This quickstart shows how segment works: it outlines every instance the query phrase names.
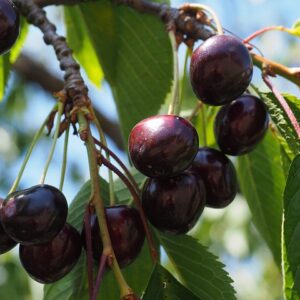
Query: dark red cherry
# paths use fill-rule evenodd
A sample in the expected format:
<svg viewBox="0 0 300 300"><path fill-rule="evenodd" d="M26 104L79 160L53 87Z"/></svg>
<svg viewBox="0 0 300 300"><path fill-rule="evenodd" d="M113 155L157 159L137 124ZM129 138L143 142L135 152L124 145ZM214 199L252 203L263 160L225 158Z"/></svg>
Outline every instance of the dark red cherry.
<svg viewBox="0 0 300 300"><path fill-rule="evenodd" d="M231 203L234 199L236 195L237 191L237 183L236 172L234 167L231 161L221 152L217 150L210 148L206 147L204 148L200 148L190 168L204 183L206 192L206 206L216 208L221 208L225 207Z"/></svg>
<svg viewBox="0 0 300 300"><path fill-rule="evenodd" d="M250 152L263 138L267 130L269 122L269 118L265 104L257 97L250 95L243 95L231 103L221 108L216 117L214 127L215 136L218 144L222 152L231 155L241 155Z"/></svg>
<svg viewBox="0 0 300 300"><path fill-rule="evenodd" d="M44 184L45 185L37 185L27 189L13 193L4 200L2 208L0 212L1 221L5 231L16 241L22 244L34 244L47 242L54 238L63 227L66 221L68 211L68 207L66 199L62 193L56 188L52 186Z"/></svg>
<svg viewBox="0 0 300 300"><path fill-rule="evenodd" d="M135 208L124 205L120 205L118 206L107 207L105 209L108 228L115 254L119 264L122 268L133 262L140 252L144 242L145 237L144 228L139 213ZM92 214L90 220L92 236L92 247L94 259L98 261L100 260L103 248L102 242L100 236L98 221L96 214ZM85 228L83 228L82 235L84 245L85 243Z"/></svg>
<svg viewBox="0 0 300 300"><path fill-rule="evenodd" d="M17 244L14 240L10 238L4 230L2 225L0 222L0 254L7 252L16 246ZM0 211L2 208L3 199L1 198L0 198Z"/></svg>
<svg viewBox="0 0 300 300"><path fill-rule="evenodd" d="M172 115L157 115L143 120L134 126L130 134L129 139L129 154L134 165L140 172L149 177L155 177L164 178L174 176L185 170L192 162L197 152L198 146L198 136L194 127L186 120L178 116Z"/></svg>
<svg viewBox="0 0 300 300"><path fill-rule="evenodd" d="M70 225L66 223L62 229L54 239L46 243L35 245L20 245L19 252L20 261L27 272L33 279L41 283L52 283L62 278L72 270L80 256L82 247L80 235L76 229Z"/></svg>
<svg viewBox="0 0 300 300"><path fill-rule="evenodd" d="M11 0L1 0L0 3L0 55L1 55L8 51L13 45L18 37L19 33L19 24L20 26L19 14L15 6Z"/></svg>
<svg viewBox="0 0 300 300"><path fill-rule="evenodd" d="M252 60L248 50L240 40L232 36L224 35L217 35L208 39L199 46L193 53L190 66L190 78L193 90L198 98L205 103L216 106L225 104L230 102L241 95L247 88L252 78L253 68Z"/></svg>
<svg viewBox="0 0 300 300"><path fill-rule="evenodd" d="M145 182L142 193L142 202L145 213L151 224L160 230L164 232L175 234L183 234L190 230L195 224L204 209L205 203L205 188L201 180L199 179L192 173L185 171L185 172L173 178L163 179L150 178Z"/></svg>

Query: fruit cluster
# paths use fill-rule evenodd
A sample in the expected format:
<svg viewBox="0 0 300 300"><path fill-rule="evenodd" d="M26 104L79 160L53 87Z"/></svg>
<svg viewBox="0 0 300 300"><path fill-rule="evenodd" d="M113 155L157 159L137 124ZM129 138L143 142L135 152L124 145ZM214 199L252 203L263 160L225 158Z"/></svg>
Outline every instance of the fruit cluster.
<svg viewBox="0 0 300 300"><path fill-rule="evenodd" d="M85 226L80 235L76 229L66 222L68 211L67 201L62 193L53 186L43 184L10 194L5 200L1 199L0 204L0 255L12 249L19 243L19 257L24 268L31 277L41 283L52 283L64 277L75 265L81 254L82 245L86 248ZM120 266L124 267L128 265L138 256L144 243L145 233L139 213L135 208L124 205L106 207L106 217L114 251ZM99 263L103 249L97 217L94 212L90 217L90 222L92 246L92 253L95 261Z"/></svg>
<svg viewBox="0 0 300 300"><path fill-rule="evenodd" d="M242 155L252 150L263 137L268 127L269 119L265 104L258 98L249 94L244 94L249 85L252 78L253 67L251 57L248 50L243 43L234 37L225 35L217 35L210 38L199 46L192 55L190 71L191 84L196 95L204 103L215 106L222 106L215 119L214 130L217 143L221 151L206 147L198 148L198 136L194 127L187 120L175 115L158 115L142 120L132 130L129 137L129 153L133 164L140 172L149 177L144 184L142 192L142 202L145 213L151 224L162 231L174 234L180 234L185 233L193 227L202 213L205 206L216 208L224 208L232 202L237 192L237 181L235 167L225 154L234 155Z"/></svg>
<svg viewBox="0 0 300 300"><path fill-rule="evenodd" d="M66 199L62 193L57 188L44 184L34 186L28 189L12 193L4 200L1 200L0 215L0 254L7 252L19 243L19 254L20 260L24 268L31 277L37 281L43 283L51 283L58 280L63 277L73 268L80 256L82 245L80 235L77 230L66 222L68 211L68 207Z"/></svg>

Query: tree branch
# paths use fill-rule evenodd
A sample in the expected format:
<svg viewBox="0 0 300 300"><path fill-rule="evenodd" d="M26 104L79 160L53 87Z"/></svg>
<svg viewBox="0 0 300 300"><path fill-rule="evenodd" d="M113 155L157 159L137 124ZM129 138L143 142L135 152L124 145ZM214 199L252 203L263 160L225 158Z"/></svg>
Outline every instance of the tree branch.
<svg viewBox="0 0 300 300"><path fill-rule="evenodd" d="M253 53L251 53L254 65L258 67L263 70L266 67L270 73L274 76L274 75L278 75L283 77L299 86L300 86L300 68L290 68L271 60Z"/></svg>
<svg viewBox="0 0 300 300"><path fill-rule="evenodd" d="M63 89L64 83L63 81L52 74L41 64L36 62L26 55L21 54L13 66L14 70L26 81L33 82L38 84L46 91L52 94L58 91ZM120 125L116 122L112 121L108 118L101 112L99 110L95 109L96 116L100 123L103 130L115 143L119 149L124 149L124 143L123 138L121 134Z"/></svg>
<svg viewBox="0 0 300 300"><path fill-rule="evenodd" d="M162 3L147 1L149 0L114 0L116 4L128 6L142 13L148 13L158 17L167 25L171 22L176 28L176 34L184 36L184 41L193 40L199 40L197 39L205 40L215 34L215 32L208 28L206 23L207 19L202 16L190 7L188 3L179 8L174 8ZM267 65L274 74L283 77L299 86L300 86L300 68L289 68L274 61L265 58L256 54L251 53L254 65L262 69ZM94 1L96 0L35 0L36 3L41 6L54 5L72 5Z"/></svg>

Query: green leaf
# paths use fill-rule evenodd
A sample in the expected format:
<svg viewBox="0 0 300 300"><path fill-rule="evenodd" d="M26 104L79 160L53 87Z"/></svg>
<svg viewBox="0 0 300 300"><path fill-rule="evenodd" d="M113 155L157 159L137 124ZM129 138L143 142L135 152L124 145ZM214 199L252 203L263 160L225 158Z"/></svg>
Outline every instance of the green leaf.
<svg viewBox="0 0 300 300"><path fill-rule="evenodd" d="M103 78L103 72L96 54L95 51L96 46L92 44L92 41L89 34L88 29L82 16L81 10L77 7L65 7L64 9L68 43L74 52L75 56L78 60L86 72L88 77L96 86L100 86L101 82Z"/></svg>
<svg viewBox="0 0 300 300"><path fill-rule="evenodd" d="M12 48L9 54L10 54L10 63L13 64L16 60L20 54L23 46L26 40L29 28L29 26L25 19L23 18L21 18L20 29L20 33L18 38L16 42Z"/></svg>
<svg viewBox="0 0 300 300"><path fill-rule="evenodd" d="M282 207L282 202L285 179L281 163L281 156L280 145L271 133L268 133L263 140L254 151L246 155L238 157L238 176L241 189L247 201L252 214L253 221L261 235L265 240L272 252L277 265L280 266L281 258L281 249L280 242Z"/></svg>
<svg viewBox="0 0 300 300"><path fill-rule="evenodd" d="M286 299L291 299L293 300L300 299L300 242L299 244L300 236L300 184L299 186L300 178L300 155L297 155L292 163L289 173L284 193L284 214L282 242L283 258L284 288Z"/></svg>
<svg viewBox="0 0 300 300"><path fill-rule="evenodd" d="M21 50L27 36L28 30L28 25L24 20L22 17L21 22L21 28L19 36L16 42L12 48L9 52L5 54L0 56L0 102L2 101L5 94L10 71L11 70L11 66L19 56Z"/></svg>
<svg viewBox="0 0 300 300"><path fill-rule="evenodd" d="M223 269L224 265L218 261L216 256L211 253L195 239L186 235L176 236L164 234L157 231L158 238L166 252L175 269L180 281L196 295L201 299L210 300L228 300L235 299L235 292L231 284L232 282L227 272Z"/></svg>
<svg viewBox="0 0 300 300"><path fill-rule="evenodd" d="M172 50L168 35L162 22L157 18L148 14L141 14L129 8L122 6L117 6L110 1L104 0L95 3L88 3L80 5L80 9L82 13L82 17L87 27L91 40L104 72L105 76L111 87L116 103L121 123L124 137L126 141L131 129L137 122L146 117L157 113L171 87L173 70L172 63Z"/></svg>
<svg viewBox="0 0 300 300"><path fill-rule="evenodd" d="M288 175L288 172L290 168L292 161L290 157L286 152L284 147L281 145L280 151L281 149L281 156L282 166L284 173L286 179Z"/></svg>
<svg viewBox="0 0 300 300"><path fill-rule="evenodd" d="M118 199L118 202L121 203L125 204L129 202L132 198L130 192L127 187L120 178L117 178L114 182L114 187L115 193ZM146 178L145 175L144 175L139 172L134 168L132 168L128 170L132 175L139 186L141 187Z"/></svg>
<svg viewBox="0 0 300 300"><path fill-rule="evenodd" d="M260 96L267 106L270 115L274 123L275 124L284 140L282 144L286 151L288 155L292 158L299 152L300 148L300 141L298 138L297 134L292 125L287 115L278 102L275 96L271 93L263 93L256 90ZM300 99L292 95L288 94L282 94L291 109L295 115L296 119L300 122Z"/></svg>
<svg viewBox="0 0 300 300"><path fill-rule="evenodd" d="M156 265L155 269L153 271L148 285L144 295L142 299L145 300L158 300L162 299L167 300L201 300L185 287L178 282L169 272L160 265Z"/></svg>
<svg viewBox="0 0 300 300"><path fill-rule="evenodd" d="M285 31L295 36L300 37L300 20L298 20L293 24L292 28L285 28L284 32Z"/></svg>

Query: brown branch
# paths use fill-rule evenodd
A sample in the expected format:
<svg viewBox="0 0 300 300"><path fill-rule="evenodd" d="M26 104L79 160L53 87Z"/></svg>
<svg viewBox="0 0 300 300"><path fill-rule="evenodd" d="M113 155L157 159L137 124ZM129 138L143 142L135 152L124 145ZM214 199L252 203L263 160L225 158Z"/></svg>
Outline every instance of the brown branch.
<svg viewBox="0 0 300 300"><path fill-rule="evenodd" d="M269 72L270 72L274 75L278 75L283 77L299 86L300 86L300 68L290 68L283 65L274 61L268 59L259 55L252 53L251 53L254 65L258 67L262 70L266 67L267 67Z"/></svg>
<svg viewBox="0 0 300 300"><path fill-rule="evenodd" d="M153 2L146 0L115 0L115 3L130 7L142 13L147 13L158 16L167 26L171 21L176 27L176 32L177 36L184 36L183 40L187 42L198 39L205 40L215 34L212 30L207 28L206 24L204 24L206 19L202 19L191 7L190 9L188 3L177 9L161 3ZM300 68L289 68L274 61L269 60L263 57L253 53L251 53L254 64L262 70L266 64L273 72L273 73L283 77L299 86L300 86ZM93 0L35 0L40 6L55 5L72 5L90 1L95 1Z"/></svg>
<svg viewBox="0 0 300 300"><path fill-rule="evenodd" d="M72 100L74 107L89 106L90 102L88 95L88 90L80 73L80 66L73 57L72 51L68 46L65 37L57 35L55 25L48 20L44 11L37 6L33 0L13 0L22 14L27 20L30 23L38 27L42 32L44 36L44 40L47 45L51 45L54 49L62 71L64 71L64 89L66 96Z"/></svg>
<svg viewBox="0 0 300 300"><path fill-rule="evenodd" d="M58 91L63 89L64 82L60 79L51 73L41 64L36 62L26 55L21 54L13 66L14 70L26 81L33 82L38 84L46 91L52 94ZM96 117L99 121L103 130L115 143L119 149L124 149L124 143L123 138L121 134L120 125L116 122L112 121L108 118L101 112L95 109L95 113Z"/></svg>

